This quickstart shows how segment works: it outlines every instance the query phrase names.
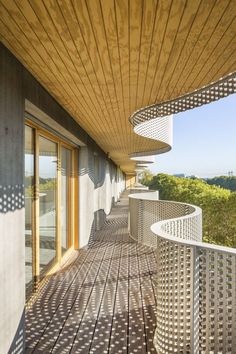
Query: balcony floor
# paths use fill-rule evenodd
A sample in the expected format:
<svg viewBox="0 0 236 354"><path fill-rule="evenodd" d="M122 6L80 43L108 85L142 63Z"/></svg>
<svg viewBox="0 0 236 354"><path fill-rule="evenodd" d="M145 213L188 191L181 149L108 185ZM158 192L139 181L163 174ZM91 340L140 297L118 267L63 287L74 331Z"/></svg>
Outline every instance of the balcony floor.
<svg viewBox="0 0 236 354"><path fill-rule="evenodd" d="M104 228L96 233L93 242L87 247L79 250L71 263L58 273L50 277L41 290L40 294L35 302L28 310L26 314L26 353L84 353L115 353L156 353L153 344L153 338L155 327L155 300L154 283L156 265L154 252L149 248L137 244L129 237L127 227L128 203L127 192L122 197L120 202L114 207L105 224Z"/></svg>

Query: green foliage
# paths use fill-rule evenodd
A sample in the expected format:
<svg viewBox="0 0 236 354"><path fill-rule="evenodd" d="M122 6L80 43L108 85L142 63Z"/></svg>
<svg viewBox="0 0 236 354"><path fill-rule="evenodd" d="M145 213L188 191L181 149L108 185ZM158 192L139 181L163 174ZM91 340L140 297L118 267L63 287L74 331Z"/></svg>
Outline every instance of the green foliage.
<svg viewBox="0 0 236 354"><path fill-rule="evenodd" d="M39 191L42 192L55 191L56 185L56 179L54 178L49 179L51 178L46 179L40 178L39 182ZM34 190L33 179L32 177L26 177L25 180L25 197L30 197L32 198L34 194Z"/></svg>
<svg viewBox="0 0 236 354"><path fill-rule="evenodd" d="M236 176L218 176L220 177L216 177L209 179L207 179L206 182L210 185L214 185L219 186L223 188L228 189L231 191L236 191Z"/></svg>
<svg viewBox="0 0 236 354"><path fill-rule="evenodd" d="M56 180L55 178L49 179L41 179L40 177L40 181L39 188L40 192L53 190L54 191L56 187Z"/></svg>
<svg viewBox="0 0 236 354"><path fill-rule="evenodd" d="M151 171L149 169L145 169L142 174L141 184L148 186L149 186L149 184L152 180L153 179L153 175Z"/></svg>
<svg viewBox="0 0 236 354"><path fill-rule="evenodd" d="M160 195L160 199L171 200L189 203L201 207L203 211L203 237L204 241L232 247L236 247L236 192L230 192L229 190L218 187L214 185L210 185L206 182L200 179L196 179L180 178L164 174L160 174L153 177L148 183L149 188L152 189L159 190Z"/></svg>

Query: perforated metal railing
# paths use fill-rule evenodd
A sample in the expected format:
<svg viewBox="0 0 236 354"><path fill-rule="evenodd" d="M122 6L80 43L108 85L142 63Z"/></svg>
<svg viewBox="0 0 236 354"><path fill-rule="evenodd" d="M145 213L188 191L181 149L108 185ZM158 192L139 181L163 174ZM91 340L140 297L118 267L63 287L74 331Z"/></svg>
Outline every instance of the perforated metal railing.
<svg viewBox="0 0 236 354"><path fill-rule="evenodd" d="M151 193L130 195L130 236L137 241L152 247L156 248L157 264L157 324L154 341L158 353L193 353L210 354L217 353L228 354L236 353L236 250L230 248L217 246L201 242L202 238L201 215L201 209L195 206L177 202L161 201Z"/></svg>
<svg viewBox="0 0 236 354"><path fill-rule="evenodd" d="M220 99L229 95L236 93L236 72L234 72L229 75L209 85L180 97L178 97L169 101L162 102L145 107L133 113L129 120L139 134L139 129L136 128L141 124L145 122L153 120L158 122L158 118L164 117L198 107L212 102ZM163 125L164 132L168 128L165 121L160 120L160 123L155 123L161 126ZM163 131L161 128L161 132Z"/></svg>

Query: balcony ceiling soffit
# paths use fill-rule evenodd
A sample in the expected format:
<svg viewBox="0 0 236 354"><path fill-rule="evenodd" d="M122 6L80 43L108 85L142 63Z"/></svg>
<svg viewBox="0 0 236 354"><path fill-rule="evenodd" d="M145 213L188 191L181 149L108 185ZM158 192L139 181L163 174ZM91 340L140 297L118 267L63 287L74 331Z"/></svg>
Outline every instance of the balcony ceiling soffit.
<svg viewBox="0 0 236 354"><path fill-rule="evenodd" d="M69 1L59 0L55 1L29 0L0 0L0 39L37 79L109 155L126 173L135 169L135 162L130 160L128 155L138 151L155 151L164 147L162 143L136 135L128 118L136 111L142 107L167 101L194 91L236 71L236 0L205 1L201 0L180 0L176 1L166 0L116 0L73 0Z"/></svg>

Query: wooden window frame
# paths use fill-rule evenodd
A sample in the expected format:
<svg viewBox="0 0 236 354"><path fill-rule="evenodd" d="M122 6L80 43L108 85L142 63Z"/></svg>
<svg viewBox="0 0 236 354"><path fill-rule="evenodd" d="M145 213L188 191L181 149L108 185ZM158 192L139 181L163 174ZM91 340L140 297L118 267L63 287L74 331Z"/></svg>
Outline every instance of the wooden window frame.
<svg viewBox="0 0 236 354"><path fill-rule="evenodd" d="M44 277L58 270L74 249L79 247L78 222L78 177L77 173L78 169L78 147L73 144L69 144L60 137L60 138L26 118L25 119L25 124L33 129L34 143L34 192L33 205L32 228L32 262L34 286ZM45 271L40 273L39 258L40 247L39 230L39 137L41 136L57 144L57 157L58 161L57 166L57 177L56 200L56 246L55 244L56 255L52 262L51 261ZM61 169L61 148L63 147L71 151L71 167L72 173L69 180L69 190L67 203L68 217L68 231L67 238L68 248L62 256L61 247Z"/></svg>

